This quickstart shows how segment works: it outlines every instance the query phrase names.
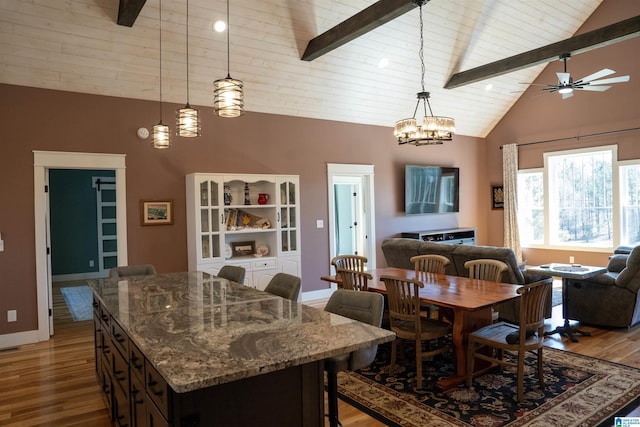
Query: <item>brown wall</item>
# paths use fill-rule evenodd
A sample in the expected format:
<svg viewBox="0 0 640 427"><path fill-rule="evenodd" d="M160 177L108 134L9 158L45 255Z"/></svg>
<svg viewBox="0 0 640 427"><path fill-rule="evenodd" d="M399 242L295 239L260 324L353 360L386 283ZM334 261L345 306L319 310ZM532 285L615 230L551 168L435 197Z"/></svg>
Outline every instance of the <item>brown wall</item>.
<svg viewBox="0 0 640 427"><path fill-rule="evenodd" d="M528 89L486 138L489 178L491 182L500 182L502 166L500 146L509 143L523 144L640 127L640 73L640 37L576 55L567 62L567 69L575 80L605 68L609 68L618 72L610 77L630 74L630 82L614 84L607 92L579 92L564 101L558 93L543 93L539 86ZM543 167L543 153L585 147L617 144L619 160L635 159L640 158L640 131L634 131L594 137L588 137L519 147L519 167L524 168ZM578 33L584 33L640 14L640 2L633 0L605 0L584 25ZM587 265L605 265L610 252L591 252L523 249L523 256L529 264L539 264L553 262L569 262L569 256L574 256L575 262ZM489 245L501 245L503 241L503 223L502 212L491 211L488 218ZM549 64L534 83L549 84L557 81L556 72L562 71L562 62L554 61Z"/></svg>
<svg viewBox="0 0 640 427"><path fill-rule="evenodd" d="M0 84L0 126L2 130L0 166L0 232L5 242L5 251L0 253L0 335L37 329L33 196L33 150L126 154L128 246L129 264L152 262L160 272L187 270L185 187L185 175L194 172L269 173L298 174L301 180L302 259L303 292L328 287L318 278L329 271L328 228L316 229L316 219L323 219L328 225L326 163L374 164L375 168L376 234L378 241L401 232L444 227L475 226L480 228L480 240L486 235L487 184L477 179L485 174L486 158L482 139L457 136L447 145L422 147L398 146L393 139L391 128L252 113L237 119L221 119L214 116L211 108L202 108L204 136L194 141L175 137L171 150L159 151L151 149L149 142L137 139L136 130L140 127L150 128L158 122L158 104L153 102L38 89ZM457 166L461 168L461 213L405 217L403 210L403 168L406 163L432 165ZM175 201L175 222L173 226L141 227L139 217L139 199L168 199ZM173 126L174 110L181 106L165 104L163 122ZM18 310L18 322L6 323L6 312L9 308ZM378 265L384 265L384 257L378 252Z"/></svg>

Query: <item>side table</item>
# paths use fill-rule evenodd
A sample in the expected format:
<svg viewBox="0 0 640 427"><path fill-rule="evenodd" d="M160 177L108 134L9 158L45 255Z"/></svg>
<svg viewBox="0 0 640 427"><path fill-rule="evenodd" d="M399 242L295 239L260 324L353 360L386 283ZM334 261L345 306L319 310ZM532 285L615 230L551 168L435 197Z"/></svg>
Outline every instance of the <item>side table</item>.
<svg viewBox="0 0 640 427"><path fill-rule="evenodd" d="M549 336L558 333L562 336L567 336L571 341L575 342L579 341L576 335L590 336L590 333L576 328L570 325L569 320L565 315L566 293L566 288L568 279L585 279L605 273L607 271L606 267L586 266L575 264L563 264L554 263L550 264L527 268L527 270L538 274L561 277L562 281L563 309L564 324L555 328L553 331L545 332L544 336Z"/></svg>

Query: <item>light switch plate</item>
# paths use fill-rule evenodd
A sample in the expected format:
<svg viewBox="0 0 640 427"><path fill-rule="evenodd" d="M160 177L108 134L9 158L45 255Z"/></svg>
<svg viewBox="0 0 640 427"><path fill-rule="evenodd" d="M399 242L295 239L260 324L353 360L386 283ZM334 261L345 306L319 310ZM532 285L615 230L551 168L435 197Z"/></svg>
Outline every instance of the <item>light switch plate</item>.
<svg viewBox="0 0 640 427"><path fill-rule="evenodd" d="M4 251L4 241L2 240L0 240L0 252Z"/></svg>
<svg viewBox="0 0 640 427"><path fill-rule="evenodd" d="M322 220L317 220L316 225L317 229L318 227L319 229L324 227L324 221Z"/></svg>

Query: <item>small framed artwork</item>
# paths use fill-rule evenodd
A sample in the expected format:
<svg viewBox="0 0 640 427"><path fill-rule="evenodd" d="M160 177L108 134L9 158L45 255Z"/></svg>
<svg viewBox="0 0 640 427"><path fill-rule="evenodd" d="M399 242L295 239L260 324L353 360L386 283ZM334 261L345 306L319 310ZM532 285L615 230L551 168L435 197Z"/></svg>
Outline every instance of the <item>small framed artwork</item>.
<svg viewBox="0 0 640 427"><path fill-rule="evenodd" d="M232 256L235 257L242 256L246 256L255 254L255 241L245 241L243 242L231 242L232 252Z"/></svg>
<svg viewBox="0 0 640 427"><path fill-rule="evenodd" d="M150 200L143 200L140 202L141 216L141 225L145 226L156 225L169 225L173 224L173 200L158 200L154 201Z"/></svg>
<svg viewBox="0 0 640 427"><path fill-rule="evenodd" d="M503 186L492 186L492 209L504 209L504 193Z"/></svg>

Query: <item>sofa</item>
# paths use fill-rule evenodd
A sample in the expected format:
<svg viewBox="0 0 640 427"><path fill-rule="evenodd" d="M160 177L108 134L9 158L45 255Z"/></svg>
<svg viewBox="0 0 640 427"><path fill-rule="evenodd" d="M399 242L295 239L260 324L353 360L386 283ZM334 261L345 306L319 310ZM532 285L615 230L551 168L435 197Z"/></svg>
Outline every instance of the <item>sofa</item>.
<svg viewBox="0 0 640 427"><path fill-rule="evenodd" d="M437 243L406 238L386 238L382 244L382 250L388 266L409 269L415 268L409 259L415 255L437 254L445 256L452 262L446 266L445 274L455 276L468 277L468 271L464 266L465 262L475 259L494 259L504 262L508 268L503 274L500 282L516 284L526 284L545 279L545 276L528 272L518 264L514 251L510 248L489 246L459 245L455 244ZM501 319L514 323L519 323L519 305L514 302L502 303L496 307ZM545 318L551 318L552 306L552 298L550 293L545 305Z"/></svg>
<svg viewBox="0 0 640 427"><path fill-rule="evenodd" d="M587 279L567 279L564 291L564 314L567 319L576 320L582 323L598 326L613 327L630 327L640 322L640 246L636 247L618 247L609 260L606 273Z"/></svg>

